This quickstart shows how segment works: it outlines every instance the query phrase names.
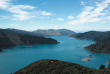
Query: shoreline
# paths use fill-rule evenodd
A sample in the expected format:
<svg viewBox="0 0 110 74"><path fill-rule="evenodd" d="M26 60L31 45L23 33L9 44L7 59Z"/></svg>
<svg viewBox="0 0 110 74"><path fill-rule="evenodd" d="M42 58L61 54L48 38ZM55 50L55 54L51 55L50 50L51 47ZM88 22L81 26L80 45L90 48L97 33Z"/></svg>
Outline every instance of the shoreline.
<svg viewBox="0 0 110 74"><path fill-rule="evenodd" d="M91 53L98 54L110 54L110 53L100 53L94 52L89 49L85 48L85 49L90 51Z"/></svg>
<svg viewBox="0 0 110 74"><path fill-rule="evenodd" d="M15 45L13 46L7 47L3 47L0 49L0 53L2 53L4 49L6 49L17 46L21 46L19 45ZM43 43L46 44L56 44L61 43L57 41L56 43ZM29 44L32 45L38 45L36 44ZM20 44L23 45L27 45L25 44ZM42 42L41 44L43 44Z"/></svg>
<svg viewBox="0 0 110 74"><path fill-rule="evenodd" d="M89 50L91 53L94 53L94 54L110 54L110 53L98 53L98 52L93 52L93 51L91 51L90 49L86 48L91 45L86 46L86 47L83 48ZM86 39L86 40L91 40L95 42L99 42L92 39ZM72 37L76 39L79 39L79 40L84 40L84 39L80 39L80 38ZM70 38L71 36L69 36ZM95 43L94 44L95 44ZM92 44L91 44L92 45Z"/></svg>

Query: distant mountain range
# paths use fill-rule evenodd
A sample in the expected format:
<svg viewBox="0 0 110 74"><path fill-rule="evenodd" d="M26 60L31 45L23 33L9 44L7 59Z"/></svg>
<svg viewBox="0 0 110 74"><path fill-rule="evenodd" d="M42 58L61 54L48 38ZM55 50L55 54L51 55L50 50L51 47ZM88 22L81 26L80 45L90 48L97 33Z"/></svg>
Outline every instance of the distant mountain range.
<svg viewBox="0 0 110 74"><path fill-rule="evenodd" d="M41 34L37 34L30 31L21 30L12 28L10 28L6 29L20 34L26 34L36 36L43 36Z"/></svg>
<svg viewBox="0 0 110 74"><path fill-rule="evenodd" d="M0 51L2 51L2 49L8 48L13 46L22 45L26 45L27 44L27 40L29 45L34 44L52 44L59 43L57 41L51 38L45 38L40 36L36 36L30 35L30 33L25 31L21 31L20 29L19 33L20 32L19 34L18 31L19 30L13 31L6 29L0 29Z"/></svg>
<svg viewBox="0 0 110 74"><path fill-rule="evenodd" d="M74 34L76 33L70 30L64 29L53 30L55 29L53 29L45 30L41 29L33 31L27 31L16 29L8 28L8 30L10 30L14 32L16 32L22 34L27 34L35 36L43 36L56 35L69 35Z"/></svg>
<svg viewBox="0 0 110 74"><path fill-rule="evenodd" d="M78 39L91 39L95 41L96 41L96 43L86 47L84 47L94 53L99 53L106 54L104 53L110 54L110 31L104 32L94 31L90 31L88 32L83 33L79 33L75 34L69 36L72 37L74 37Z"/></svg>
<svg viewBox="0 0 110 74"><path fill-rule="evenodd" d="M74 34L76 33L70 30L64 29L53 30L55 29L44 30L38 29L40 30L33 31L33 33L43 35L69 35Z"/></svg>

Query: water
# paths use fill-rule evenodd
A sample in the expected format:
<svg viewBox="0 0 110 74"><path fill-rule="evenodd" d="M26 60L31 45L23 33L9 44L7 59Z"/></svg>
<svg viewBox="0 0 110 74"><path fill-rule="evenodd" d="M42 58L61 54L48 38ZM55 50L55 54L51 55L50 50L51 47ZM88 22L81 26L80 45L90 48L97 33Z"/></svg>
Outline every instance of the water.
<svg viewBox="0 0 110 74"><path fill-rule="evenodd" d="M44 44L36 45L32 45L32 48L19 48L23 46L18 46L7 49L5 49L5 52L1 53L0 54L0 74L8 74L13 73L22 68L36 61L43 59L55 59L65 61L71 62L83 65L84 66L91 68L99 68L100 65L103 64L107 65L107 60L110 59L110 55L108 54L109 55L103 54L94 54L85 49L84 48L84 47L94 43L96 43L91 40L80 40L65 36L50 36L53 38L59 41L61 43L57 44ZM89 55L93 55L94 59L93 57L92 61L88 62L80 62L80 60Z"/></svg>

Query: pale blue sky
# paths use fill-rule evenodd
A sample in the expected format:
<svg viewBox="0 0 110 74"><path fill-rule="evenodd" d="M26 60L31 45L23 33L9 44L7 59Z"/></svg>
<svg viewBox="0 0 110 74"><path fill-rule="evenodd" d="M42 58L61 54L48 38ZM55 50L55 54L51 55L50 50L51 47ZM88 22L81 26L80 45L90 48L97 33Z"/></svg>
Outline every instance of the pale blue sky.
<svg viewBox="0 0 110 74"><path fill-rule="evenodd" d="M19 29L33 31L31 30L44 29L63 29L61 28L69 29L75 31L87 31L91 30L106 31L110 30L110 0L0 0L0 28L14 28Z"/></svg>

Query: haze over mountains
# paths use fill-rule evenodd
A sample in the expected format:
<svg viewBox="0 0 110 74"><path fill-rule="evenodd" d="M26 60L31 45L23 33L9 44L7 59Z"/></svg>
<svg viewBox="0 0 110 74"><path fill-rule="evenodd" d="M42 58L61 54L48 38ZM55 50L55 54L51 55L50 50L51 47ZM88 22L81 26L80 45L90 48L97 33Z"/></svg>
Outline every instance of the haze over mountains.
<svg viewBox="0 0 110 74"><path fill-rule="evenodd" d="M33 33L44 35L67 35L74 34L76 33L70 30L64 29L53 30L55 29L44 30L38 29L40 30L33 31Z"/></svg>
<svg viewBox="0 0 110 74"><path fill-rule="evenodd" d="M68 35L75 34L75 32L67 29L60 29L54 30L56 29L50 29L46 30L40 29L33 31L27 31L16 29L7 29L18 33L24 34L35 35L36 36L37 35L42 36L55 35Z"/></svg>

